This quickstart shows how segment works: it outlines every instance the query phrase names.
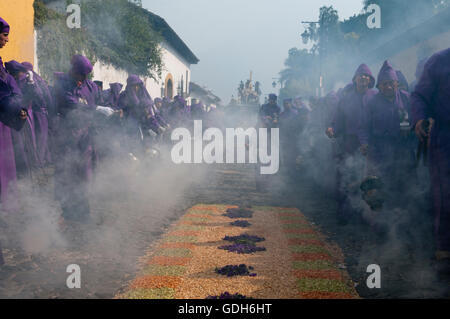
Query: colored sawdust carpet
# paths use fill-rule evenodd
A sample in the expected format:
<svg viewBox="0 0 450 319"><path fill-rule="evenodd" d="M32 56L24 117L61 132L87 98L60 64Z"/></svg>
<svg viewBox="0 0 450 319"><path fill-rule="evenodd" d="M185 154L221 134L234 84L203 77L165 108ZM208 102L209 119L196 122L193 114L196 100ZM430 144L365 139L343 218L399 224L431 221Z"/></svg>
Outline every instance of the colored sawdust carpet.
<svg viewBox="0 0 450 319"><path fill-rule="evenodd" d="M208 298L301 299L348 299L359 298L348 274L339 265L344 263L343 255L339 247L327 241L317 228L296 208L264 207L252 207L243 209L232 205L201 205L190 208L148 252L141 260L141 271L129 284L125 291L117 294L116 298L145 299L203 299ZM240 245L247 245L244 253L240 250L222 249L229 244ZM230 224L230 218L236 218L237 225ZM243 220L249 222L245 228L240 227Z"/></svg>

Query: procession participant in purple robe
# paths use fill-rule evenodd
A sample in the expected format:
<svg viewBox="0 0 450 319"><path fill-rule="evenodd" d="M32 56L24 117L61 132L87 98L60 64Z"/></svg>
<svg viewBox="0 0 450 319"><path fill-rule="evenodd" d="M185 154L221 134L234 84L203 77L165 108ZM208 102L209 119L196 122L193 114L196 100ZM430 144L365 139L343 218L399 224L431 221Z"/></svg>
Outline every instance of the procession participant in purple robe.
<svg viewBox="0 0 450 319"><path fill-rule="evenodd" d="M192 119L197 120L203 120L203 118L205 114L204 106L202 102L200 100L194 99L192 100L191 109L191 115Z"/></svg>
<svg viewBox="0 0 450 319"><path fill-rule="evenodd" d="M281 108L278 106L277 101L277 95L273 94L269 94L269 96L268 103L261 106L261 108L259 112L259 122L261 127L270 128L278 127L279 125L279 117L281 112Z"/></svg>
<svg viewBox="0 0 450 319"><path fill-rule="evenodd" d="M103 98L104 106L108 106L116 110L119 108L119 99L121 91L123 87L124 86L120 83L110 83L110 88L104 91L103 92Z"/></svg>
<svg viewBox="0 0 450 319"><path fill-rule="evenodd" d="M127 135L131 140L130 147L132 148L132 152L140 154L145 150L144 148L146 144L150 143L157 135L162 133L165 129L160 125L154 115L153 108L154 104L153 101L145 87L143 81L136 75L130 75L127 80L127 85L125 91L120 94L119 101L119 106L123 113L125 131Z"/></svg>
<svg viewBox="0 0 450 319"><path fill-rule="evenodd" d="M436 258L444 265L443 272L450 272L450 48L435 54L429 59L424 68L423 73L412 95L411 100L412 107L411 111L412 115L412 123L417 136L420 140L426 142L429 138L429 152L430 170L432 189L433 208L435 220L435 230L437 249ZM434 119L430 134L425 128L424 122L430 118Z"/></svg>
<svg viewBox="0 0 450 319"><path fill-rule="evenodd" d="M67 73L55 73L55 99L58 115L60 119L55 140L56 147L55 152L55 194L61 205L62 211L62 217L66 220L85 222L89 220L90 212L88 193L88 186L93 174L97 162L96 147L94 139L96 122L96 115L100 114L110 116L115 113L111 108L98 106L98 87L91 81L87 79L93 68L89 60L81 55L73 55L71 62L71 70Z"/></svg>
<svg viewBox="0 0 450 319"><path fill-rule="evenodd" d="M170 106L167 119L172 127L184 127L189 126L190 118L190 109L187 104L185 99L180 95L176 95L174 99Z"/></svg>
<svg viewBox="0 0 450 319"><path fill-rule="evenodd" d="M17 211L19 207L17 190L16 185L16 168L15 164L14 151L11 134L11 128L14 130L21 130L26 121L27 117L27 112L22 106L22 97L21 92L14 78L6 72L0 56L0 196L1 210L9 212L13 212ZM7 43L10 30L8 23L0 17L0 49L4 47Z"/></svg>
<svg viewBox="0 0 450 319"><path fill-rule="evenodd" d="M170 126L168 122L164 117L161 110L163 106L163 100L160 98L155 98L154 103L154 113L157 120L159 124L168 129L170 128Z"/></svg>
<svg viewBox="0 0 450 319"><path fill-rule="evenodd" d="M53 104L54 104L53 98L50 92L47 82L40 77L37 73L33 71L33 65L28 62L22 62L22 65L30 72L32 72L31 76L37 87L38 95L39 96L31 97L32 103L32 111L36 140L37 155L40 163L43 165L49 164L51 161L49 142L49 109L54 108Z"/></svg>
<svg viewBox="0 0 450 319"><path fill-rule="evenodd" d="M282 158L287 167L290 167L295 164L295 160L298 154L298 148L297 146L298 142L297 138L299 133L297 129L297 121L298 111L292 107L293 100L291 98L283 100L283 110L279 117L280 125L280 135L281 151Z"/></svg>
<svg viewBox="0 0 450 319"><path fill-rule="evenodd" d="M409 93L399 89L399 82L396 71L392 67L388 61L385 61L378 76L377 83L378 93L369 101L365 107L363 115L363 121L360 139L368 153L368 175L380 178L384 185L384 191L388 204L400 203L399 199L402 195L406 195L406 192L411 185L411 176L414 165L414 146L410 141L411 129L408 121L409 117Z"/></svg>
<svg viewBox="0 0 450 319"><path fill-rule="evenodd" d="M375 79L367 65L361 64L356 71L352 83L346 86L341 93L341 96L332 120L331 125L326 131L328 138L337 138L337 144L335 147L335 161L337 166L336 173L336 195L338 204L337 215L339 224L346 224L349 220L352 214L352 209L350 205L349 194L350 191L349 186L362 178L363 170L357 163L356 159L361 146L360 137L363 110L368 101L377 93L373 88L375 84Z"/></svg>
<svg viewBox="0 0 450 319"><path fill-rule="evenodd" d="M32 109L33 101L39 104L44 104L43 94L33 79L33 73L20 63L13 60L5 63L5 68L16 80L22 93L23 99L22 98L23 105L27 110L28 115L27 122L21 131L12 131L12 136L16 163L16 167L18 175L27 176L31 176L33 169L41 166L37 152L35 130L34 113Z"/></svg>
<svg viewBox="0 0 450 319"><path fill-rule="evenodd" d="M293 102L293 108L298 111L296 112L298 113L297 118L297 129L300 135L303 133L309 121L310 114L310 110L303 101L303 98L300 96L296 96Z"/></svg>
<svg viewBox="0 0 450 319"><path fill-rule="evenodd" d="M396 73L398 80L398 87L399 89L404 91L409 92L409 85L407 80L403 73L399 70L397 70Z"/></svg>

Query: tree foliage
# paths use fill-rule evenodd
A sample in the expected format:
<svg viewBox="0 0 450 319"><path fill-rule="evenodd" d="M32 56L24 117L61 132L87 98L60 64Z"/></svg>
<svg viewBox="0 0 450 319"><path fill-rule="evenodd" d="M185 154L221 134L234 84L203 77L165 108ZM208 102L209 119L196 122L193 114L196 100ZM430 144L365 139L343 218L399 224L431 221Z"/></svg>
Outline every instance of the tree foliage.
<svg viewBox="0 0 450 319"><path fill-rule="evenodd" d="M66 16L46 7L42 0L34 2L35 14L35 25L38 32L38 54L40 71L47 80L51 80L55 71L68 71L70 59L73 54L86 54L94 64L99 59L128 72L155 78L160 75L162 66L161 54L159 44L162 37L152 27L144 10L139 6L140 2L134 3L124 0L97 0L93 1L85 0L81 1L81 29L69 29L66 24Z"/></svg>
<svg viewBox="0 0 450 319"><path fill-rule="evenodd" d="M339 21L338 12L331 6L320 7L318 23L312 23L307 26L305 31L302 35L303 40L312 44L310 50L291 49L285 64L286 68L280 72L282 78L285 84L284 92L298 90L291 96L306 92L310 94L315 94L315 89L318 85L319 75L321 71L324 77L325 91L335 89L336 84L350 77L356 60L358 64L363 61L366 54L397 35L422 22L440 11L450 6L450 0L364 0L361 8L363 12L344 21ZM369 4L378 4L381 9L382 29L369 29L367 25L367 19L371 12L366 12ZM315 80L304 81L306 78ZM314 65L312 69L308 65Z"/></svg>

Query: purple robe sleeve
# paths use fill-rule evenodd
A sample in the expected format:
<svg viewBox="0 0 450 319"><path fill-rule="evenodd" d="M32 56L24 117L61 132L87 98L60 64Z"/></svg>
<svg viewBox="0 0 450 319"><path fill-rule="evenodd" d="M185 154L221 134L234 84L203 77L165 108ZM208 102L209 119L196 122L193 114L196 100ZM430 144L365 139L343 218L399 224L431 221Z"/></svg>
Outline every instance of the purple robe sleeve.
<svg viewBox="0 0 450 319"><path fill-rule="evenodd" d="M8 93L3 96L0 101L0 121L4 124L18 131L22 128L26 121L21 119L20 118L20 111L25 109L23 106L22 95L21 91L17 84L15 80L12 76L8 74L5 79L3 84L4 90L8 90Z"/></svg>

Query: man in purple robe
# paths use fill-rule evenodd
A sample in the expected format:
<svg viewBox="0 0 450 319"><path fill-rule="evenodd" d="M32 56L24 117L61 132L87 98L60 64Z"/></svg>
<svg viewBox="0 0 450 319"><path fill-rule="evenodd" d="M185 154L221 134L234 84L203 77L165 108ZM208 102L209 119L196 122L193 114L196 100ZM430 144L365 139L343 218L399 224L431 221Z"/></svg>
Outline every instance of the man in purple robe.
<svg viewBox="0 0 450 319"><path fill-rule="evenodd" d="M437 251L436 258L441 266L442 273L450 274L450 48L433 55L424 66L423 73L411 97L411 103L412 123L418 138L426 143L429 137L429 156L433 207L435 222L435 231ZM430 118L435 119L430 133L425 128L424 122Z"/></svg>
<svg viewBox="0 0 450 319"><path fill-rule="evenodd" d="M18 196L16 186L16 169L11 132L11 128L18 131L23 127L27 119L27 114L26 109L22 107L22 97L21 92L15 80L11 75L7 73L4 67L3 62L0 57L0 195L1 209L4 211L17 211L19 206L18 203ZM0 18L0 49L7 45L10 28L6 21Z"/></svg>
<svg viewBox="0 0 450 319"><path fill-rule="evenodd" d="M22 106L22 98L20 90L14 78L6 72L0 56L0 198L1 210L7 212L16 212L19 208L18 197L16 185L16 170L13 145L11 134L11 127L15 130L20 130L23 126L28 116L26 110ZM0 17L0 50L9 42L10 25ZM4 264L1 242L0 242L0 266Z"/></svg>
<svg viewBox="0 0 450 319"><path fill-rule="evenodd" d="M363 170L358 163L358 154L361 146L360 137L363 110L368 101L377 93L373 88L375 84L375 79L367 65L361 64L356 71L351 84L347 85L340 94L341 95L339 103L336 108L330 127L326 131L328 138L337 138L337 143L334 154L337 167L336 174L336 195L338 204L337 215L339 224L347 224L352 214L352 209L349 198L350 192L349 186L353 184L362 178Z"/></svg>
<svg viewBox="0 0 450 319"><path fill-rule="evenodd" d="M15 78L23 97L22 101L24 107L26 107L28 115L27 121L23 129L19 132L15 131L12 132L17 172L19 176L27 176L31 177L33 169L41 166L37 151L35 129L34 113L32 107L33 103L42 104L44 103L43 95L33 78L33 74L29 71L19 62L13 60L5 63L6 70Z"/></svg>
<svg viewBox="0 0 450 319"><path fill-rule="evenodd" d="M191 110L191 116L193 120L203 120L205 113L204 105L203 104L200 100L196 99L192 99Z"/></svg>
<svg viewBox="0 0 450 319"><path fill-rule="evenodd" d="M298 111L293 108L292 104L293 100L291 98L283 100L283 112L279 115L280 127L280 144L281 148L280 150L282 157L283 162L286 164L286 167L292 167L295 163L296 158L298 154L298 138L297 138L299 134L297 126L297 121Z"/></svg>
<svg viewBox="0 0 450 319"><path fill-rule="evenodd" d="M181 95L176 95L174 99L170 106L167 119L173 128L180 127L185 127L189 126L191 118L190 109L185 100Z"/></svg>
<svg viewBox="0 0 450 319"><path fill-rule="evenodd" d="M32 72L31 76L42 96L37 96L36 98L32 98L32 106L33 120L35 127L36 143L38 159L42 165L50 164L51 158L49 144L49 110L54 108L54 104L53 97L50 92L47 82L38 75L33 69L33 65L28 62L22 62L22 65L30 72Z"/></svg>
<svg viewBox="0 0 450 319"><path fill-rule="evenodd" d="M96 124L94 115L100 113L110 117L114 112L111 108L99 106L99 96L98 87L87 78L93 68L90 62L86 57L79 55L74 55L71 61L71 70L67 73L55 73L55 99L57 112L60 118L55 139L55 194L60 203L64 220L87 222L90 216L90 210L88 196L88 184L92 177L96 162L96 147L94 139Z"/></svg>
<svg viewBox="0 0 450 319"><path fill-rule="evenodd" d="M133 145L133 151L140 153L145 149L141 147L152 141L152 137L155 137L165 131L165 129L158 121L154 113L154 103L143 82L137 75L130 75L127 80L127 86L124 92L121 93L119 99L119 106L123 113L125 128L127 135L134 141Z"/></svg>
<svg viewBox="0 0 450 319"><path fill-rule="evenodd" d="M155 98L154 103L154 113L157 120L164 128L169 129L170 127L169 123L168 122L164 117L162 113L163 101L161 98Z"/></svg>
<svg viewBox="0 0 450 319"><path fill-rule="evenodd" d="M104 106L108 106L116 110L119 108L119 99L121 91L123 87L123 84L119 83L110 83L110 88L107 90L103 91L103 100Z"/></svg>
<svg viewBox="0 0 450 319"><path fill-rule="evenodd" d="M279 117L281 112L281 108L278 106L277 101L277 95L273 94L269 94L269 96L268 103L261 106L261 108L259 112L259 122L261 127L270 128L278 127L279 122Z"/></svg>
<svg viewBox="0 0 450 319"><path fill-rule="evenodd" d="M399 88L399 80L397 74L388 61L385 61L378 75L377 84L379 91L365 106L361 128L360 140L368 156L368 175L377 176L383 182L385 199L389 205L398 205L407 201L402 199L411 187L414 167L414 143L411 143L411 129L409 123L409 93Z"/></svg>

